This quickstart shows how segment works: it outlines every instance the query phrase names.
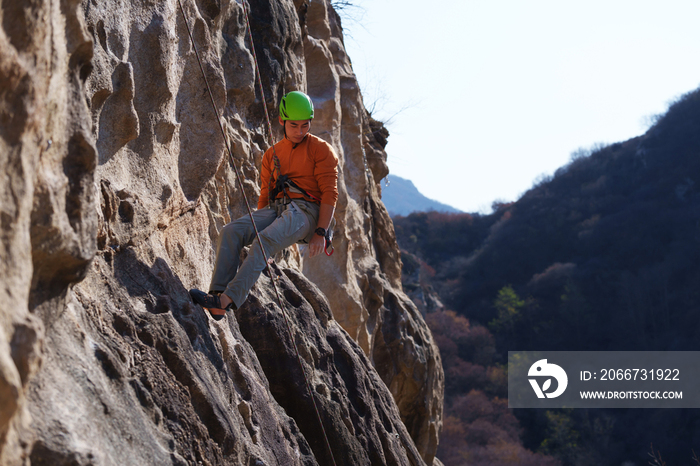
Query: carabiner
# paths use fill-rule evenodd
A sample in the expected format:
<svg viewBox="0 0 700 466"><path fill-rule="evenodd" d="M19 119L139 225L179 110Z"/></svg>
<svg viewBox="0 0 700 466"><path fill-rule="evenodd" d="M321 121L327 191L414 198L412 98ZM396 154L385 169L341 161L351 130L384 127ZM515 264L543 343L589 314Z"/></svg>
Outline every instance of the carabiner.
<svg viewBox="0 0 700 466"><path fill-rule="evenodd" d="M324 237L324 251L327 256L331 257L334 251L334 248L332 244L332 241L330 240L326 237ZM331 249L330 253L329 254L328 249L329 245Z"/></svg>

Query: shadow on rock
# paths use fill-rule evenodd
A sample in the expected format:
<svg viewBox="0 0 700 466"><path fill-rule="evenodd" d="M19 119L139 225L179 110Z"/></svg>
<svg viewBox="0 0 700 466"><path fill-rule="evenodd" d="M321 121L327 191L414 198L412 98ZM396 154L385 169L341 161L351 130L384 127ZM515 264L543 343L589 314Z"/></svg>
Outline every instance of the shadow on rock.
<svg viewBox="0 0 700 466"><path fill-rule="evenodd" d="M188 337L194 349L204 353L214 366L219 370L223 370L224 363L220 353L216 349L208 325L206 315L202 309L192 303L188 292L178 277L174 274L165 260L158 257L150 267L137 258L135 251L131 248L126 248L123 252L116 254L113 260L114 264L114 276L132 298L137 298L143 303L145 310L154 315L172 312L173 317L183 329Z"/></svg>

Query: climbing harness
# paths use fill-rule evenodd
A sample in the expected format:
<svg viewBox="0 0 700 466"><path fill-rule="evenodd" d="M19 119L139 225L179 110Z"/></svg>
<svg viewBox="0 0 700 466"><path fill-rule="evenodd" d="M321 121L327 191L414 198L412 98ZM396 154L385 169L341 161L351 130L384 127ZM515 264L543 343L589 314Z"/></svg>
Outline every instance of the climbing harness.
<svg viewBox="0 0 700 466"><path fill-rule="evenodd" d="M270 195L271 202L281 201L282 205L287 205L293 202L292 198L287 193L288 191L294 193L301 194L306 197L319 204L321 200L302 188L286 175L279 175L276 180L272 189L270 189L271 194ZM335 222L332 218L329 228L325 229L323 234L324 240L324 253L330 257L334 253L334 248L332 244L333 232L332 228ZM276 197L282 192L283 196L280 200ZM302 242L307 243L303 239Z"/></svg>
<svg viewBox="0 0 700 466"><path fill-rule="evenodd" d="M320 204L321 200L302 188L287 175L278 175L276 179L273 187L271 186L269 199L271 203L280 202L285 206L293 202L292 198L286 193L289 192L300 194L316 203ZM328 257L332 256L334 249L332 242L333 236L333 227L335 223L333 218L328 228L324 230L324 252ZM281 193L283 194L281 199L276 197ZM303 239L301 242L306 243Z"/></svg>
<svg viewBox="0 0 700 466"><path fill-rule="evenodd" d="M312 195L302 188L295 182L286 175L279 175L275 181L274 188L270 190L272 199L276 199L279 194L282 193L286 202L287 197L287 190L296 193L301 194L311 199L316 202L320 203L320 199Z"/></svg>
<svg viewBox="0 0 700 466"><path fill-rule="evenodd" d="M269 276L274 277L270 261L266 253L253 217L252 211L244 188L241 175L232 153L231 147L227 140L226 134L209 84L188 22L182 4L182 0L178 0L180 10L202 74L228 153L235 172L237 181L245 202L246 207L256 235L261 252L266 263ZM316 415L324 437L325 443L334 465L336 465L335 459L330 444L308 377L301 358L281 296L274 279L272 283L278 303L285 321L289 336L302 372L308 394L313 404ZM245 18L255 65L255 69L260 89L262 102L272 145L274 153L274 142L272 138L272 128L266 106L263 85L254 46L247 8L243 0L242 5Z"/></svg>

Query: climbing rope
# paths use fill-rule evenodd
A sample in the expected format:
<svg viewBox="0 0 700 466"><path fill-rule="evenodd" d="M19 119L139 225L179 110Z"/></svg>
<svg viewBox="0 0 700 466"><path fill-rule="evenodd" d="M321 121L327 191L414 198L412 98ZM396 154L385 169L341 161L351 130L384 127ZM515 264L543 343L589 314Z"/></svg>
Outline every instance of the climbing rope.
<svg viewBox="0 0 700 466"><path fill-rule="evenodd" d="M278 289L276 283L279 278L274 275L271 266L271 262L268 258L261 240L260 235L254 220L252 210L243 186L243 179L236 163L229 143L209 84L187 19L183 8L182 1L178 0L179 7L203 77L229 156L235 172L237 181L245 202L246 207L255 232L256 237L270 276L278 303L285 321L288 333L294 349L305 383L308 394L313 404L317 419L321 428L326 445L334 466L336 464L329 440L305 369L292 330L291 325ZM278 160L275 150L271 124L265 101L264 90L260 73L252 35L247 8L245 2L241 2L245 18L252 51L261 98L270 138L270 142L274 153L274 158Z"/></svg>

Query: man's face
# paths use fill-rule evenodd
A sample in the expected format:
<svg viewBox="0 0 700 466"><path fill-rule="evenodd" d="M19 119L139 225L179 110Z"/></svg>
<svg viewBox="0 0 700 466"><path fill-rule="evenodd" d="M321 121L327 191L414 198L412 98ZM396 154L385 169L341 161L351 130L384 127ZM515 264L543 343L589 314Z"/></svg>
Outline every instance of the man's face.
<svg viewBox="0 0 700 466"><path fill-rule="evenodd" d="M286 123L280 120L285 127L287 138L291 141L296 144L301 143L310 130L310 126L311 120L287 120Z"/></svg>

